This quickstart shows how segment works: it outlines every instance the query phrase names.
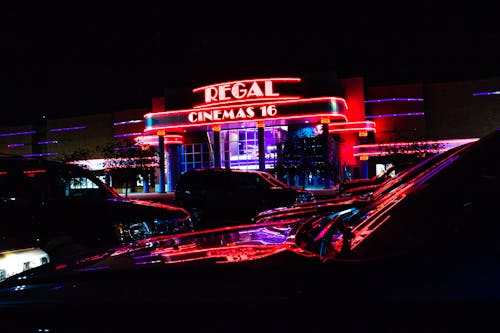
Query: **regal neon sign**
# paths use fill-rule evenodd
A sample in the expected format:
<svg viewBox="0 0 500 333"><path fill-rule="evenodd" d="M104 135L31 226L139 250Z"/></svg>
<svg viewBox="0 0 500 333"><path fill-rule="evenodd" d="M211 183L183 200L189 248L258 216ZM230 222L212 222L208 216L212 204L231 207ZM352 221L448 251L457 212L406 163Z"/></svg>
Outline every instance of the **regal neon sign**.
<svg viewBox="0 0 500 333"><path fill-rule="evenodd" d="M195 108L200 107L205 107L219 105L225 105L233 103L238 103L254 101L263 101L280 100L299 99L301 96L283 95L275 89L277 84L290 83L296 83L301 81L300 78L267 78L265 79L259 79L232 81L205 86L193 89L193 93L203 93L204 99L204 104L194 106Z"/></svg>
<svg viewBox="0 0 500 333"><path fill-rule="evenodd" d="M231 84L224 84L205 88L205 103L209 103L221 101L229 101L232 99L240 100L246 98L273 97L278 97L280 94L273 91L273 81L269 80L263 82L263 88L257 80L248 85L243 82L238 82Z"/></svg>

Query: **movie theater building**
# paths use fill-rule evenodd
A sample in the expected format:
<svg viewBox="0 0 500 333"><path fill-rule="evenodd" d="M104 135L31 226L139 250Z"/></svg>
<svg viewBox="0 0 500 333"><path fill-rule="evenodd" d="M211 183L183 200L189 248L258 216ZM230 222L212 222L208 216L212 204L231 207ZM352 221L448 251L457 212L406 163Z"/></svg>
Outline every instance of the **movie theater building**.
<svg viewBox="0 0 500 333"><path fill-rule="evenodd" d="M154 99L152 112L145 115L145 134L153 138L150 144L158 141L159 152L166 141L167 157L165 165L170 166L166 171L172 175L168 179L176 178L181 172L193 168L214 167L267 170L276 174L293 186L324 187L335 181L335 174L331 172L339 164L338 141L330 133L330 124L343 123L343 130L352 126L370 127L373 121L349 123L347 113L348 106L341 86L335 76L316 75L308 77L279 77L248 79L211 84L193 88L189 93L176 93L164 98Z"/></svg>
<svg viewBox="0 0 500 333"><path fill-rule="evenodd" d="M102 146L111 139L135 139L136 145L116 149L136 149L141 146L159 152L150 186L145 186L140 178L133 191L172 191L179 175L188 169L212 167L267 170L291 185L308 188L328 188L347 178L371 177L387 166L396 146L409 153L408 147L422 146L442 150L476 139L500 124L497 108L500 82L498 78L474 81L366 87L362 77L339 78L332 72L298 76L270 76L210 83L195 87L166 89L164 96L153 97L151 107L77 117L44 120L41 124L0 129L1 152L52 157L66 155L83 145L87 147ZM102 156L96 151L87 165L102 175Z"/></svg>

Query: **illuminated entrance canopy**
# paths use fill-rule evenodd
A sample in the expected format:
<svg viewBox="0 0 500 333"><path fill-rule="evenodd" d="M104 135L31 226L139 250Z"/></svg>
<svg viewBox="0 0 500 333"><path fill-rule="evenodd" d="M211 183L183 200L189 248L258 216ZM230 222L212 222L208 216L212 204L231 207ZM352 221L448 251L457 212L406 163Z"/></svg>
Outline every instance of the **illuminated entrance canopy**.
<svg viewBox="0 0 500 333"><path fill-rule="evenodd" d="M145 132L152 132L161 129L170 130L170 131L201 126L208 126L246 122L263 122L267 125L279 124L279 121L290 119L301 119L312 121L327 117L342 121L347 121L345 114L347 107L346 102L342 97L328 96L303 98L300 94L293 93L301 90L293 86L301 83L301 78L269 78L265 79L242 80L215 84L193 89L193 94L203 95L203 103L197 104L191 109L186 109L149 113L145 115Z"/></svg>

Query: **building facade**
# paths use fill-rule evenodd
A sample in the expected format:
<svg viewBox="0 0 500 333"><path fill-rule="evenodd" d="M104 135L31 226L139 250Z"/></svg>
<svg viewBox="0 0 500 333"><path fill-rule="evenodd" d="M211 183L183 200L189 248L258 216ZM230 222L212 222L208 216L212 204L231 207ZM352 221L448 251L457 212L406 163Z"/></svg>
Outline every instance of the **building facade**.
<svg viewBox="0 0 500 333"><path fill-rule="evenodd" d="M104 180L120 191L173 191L177 177L188 169L213 167L267 170L292 186L307 188L328 188L347 178L364 178L373 176L392 163L391 157L398 153L411 153L415 150L432 153L479 138L500 125L500 78L469 81L378 86L366 86L362 77L339 78L332 72L289 77L248 78L165 91L164 96L152 96L152 105L142 108L56 119L40 119L37 123L0 128L0 153L43 157L77 162L92 169ZM109 163L109 159L120 160L135 160L133 164ZM137 168L136 173L120 174L116 169L130 169Z"/></svg>

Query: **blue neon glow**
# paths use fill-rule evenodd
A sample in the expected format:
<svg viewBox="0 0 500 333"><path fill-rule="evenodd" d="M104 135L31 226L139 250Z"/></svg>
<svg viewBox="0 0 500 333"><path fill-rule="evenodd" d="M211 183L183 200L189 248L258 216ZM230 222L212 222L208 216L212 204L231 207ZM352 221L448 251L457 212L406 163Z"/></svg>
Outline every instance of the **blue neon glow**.
<svg viewBox="0 0 500 333"><path fill-rule="evenodd" d="M420 116L424 115L424 112L415 112L411 113L401 113L385 114L366 116L364 117L367 119L381 118L388 117L392 117L411 116Z"/></svg>
<svg viewBox="0 0 500 333"><path fill-rule="evenodd" d="M74 126L76 127L71 127L59 128L49 129L49 132L55 132L66 131L77 130L84 129L88 126Z"/></svg>
<svg viewBox="0 0 500 333"><path fill-rule="evenodd" d="M478 96L495 95L500 95L500 91L491 91L487 92L481 92L473 93L473 96Z"/></svg>
<svg viewBox="0 0 500 333"><path fill-rule="evenodd" d="M53 156L59 154L56 152L50 152L46 153L42 153L32 154L26 154L22 156L24 157L38 157Z"/></svg>
<svg viewBox="0 0 500 333"><path fill-rule="evenodd" d="M141 123L145 121L143 120L129 120L131 121L115 122L114 124L115 126L131 124L137 123Z"/></svg>
<svg viewBox="0 0 500 333"><path fill-rule="evenodd" d="M51 144L55 144L60 143L56 140L52 140L50 141L41 141L37 142L37 144L42 145Z"/></svg>
<svg viewBox="0 0 500 333"><path fill-rule="evenodd" d="M421 102L425 100L422 98L387 98L385 99L379 99L369 100L365 100L365 103L372 103L391 102L395 102L393 101L400 102Z"/></svg>
<svg viewBox="0 0 500 333"><path fill-rule="evenodd" d="M114 135L115 138L124 137L141 136L144 134L140 132L138 133L132 133L120 134Z"/></svg>
<svg viewBox="0 0 500 333"><path fill-rule="evenodd" d="M27 131L23 132L18 132L4 133L0 134L0 138L1 137L11 136L20 135L35 134L37 132L35 131Z"/></svg>
<svg viewBox="0 0 500 333"><path fill-rule="evenodd" d="M141 147L139 146L132 146L130 147L118 147L113 149L116 151L124 151L128 150L141 149Z"/></svg>

